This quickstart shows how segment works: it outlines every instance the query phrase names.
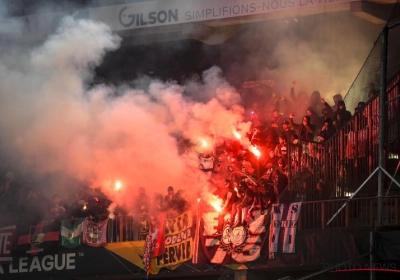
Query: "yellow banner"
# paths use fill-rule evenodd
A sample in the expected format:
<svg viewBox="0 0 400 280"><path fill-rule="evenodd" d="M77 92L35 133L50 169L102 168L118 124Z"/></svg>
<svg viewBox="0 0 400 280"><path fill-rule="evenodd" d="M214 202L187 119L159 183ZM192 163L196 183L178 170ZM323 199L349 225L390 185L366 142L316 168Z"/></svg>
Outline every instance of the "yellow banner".
<svg viewBox="0 0 400 280"><path fill-rule="evenodd" d="M164 242L165 250L163 254L157 257L157 267L164 267L179 264L188 260L192 258L193 239L192 234L193 218L192 211L188 211L172 219L166 219L165 224L165 244Z"/></svg>
<svg viewBox="0 0 400 280"><path fill-rule="evenodd" d="M163 254L156 258L153 258L150 265L150 274L157 274L162 267L172 270L176 268L182 263L192 258L193 238L192 230L193 222L193 216L191 211L188 211L172 219L166 219L165 226L165 250ZM131 241L129 242L107 243L104 247L109 250L129 261L140 268L144 269L143 260L142 260L144 251L145 241Z"/></svg>

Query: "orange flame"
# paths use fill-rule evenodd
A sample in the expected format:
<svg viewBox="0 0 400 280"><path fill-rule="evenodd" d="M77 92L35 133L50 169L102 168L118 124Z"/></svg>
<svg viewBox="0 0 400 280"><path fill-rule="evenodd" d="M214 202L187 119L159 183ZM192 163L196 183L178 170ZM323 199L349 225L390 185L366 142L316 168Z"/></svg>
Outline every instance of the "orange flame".
<svg viewBox="0 0 400 280"><path fill-rule="evenodd" d="M235 130L233 130L233 132L234 136L238 139L241 139L241 135L239 134L240 133Z"/></svg>
<svg viewBox="0 0 400 280"><path fill-rule="evenodd" d="M203 147L207 147L207 141L203 139L201 140L202 146Z"/></svg>
<svg viewBox="0 0 400 280"><path fill-rule="evenodd" d="M261 152L258 150L256 146L250 146L249 149L258 159L261 155Z"/></svg>
<svg viewBox="0 0 400 280"><path fill-rule="evenodd" d="M118 191L121 187L121 182L120 181L116 181L115 186L115 190Z"/></svg>
<svg viewBox="0 0 400 280"><path fill-rule="evenodd" d="M223 200L219 197L211 193L207 192L205 194L204 192L201 198L202 199L209 205L213 207L217 212L221 212L223 210L222 207Z"/></svg>
<svg viewBox="0 0 400 280"><path fill-rule="evenodd" d="M219 205L216 203L212 204L212 205L217 212L221 212L222 210L222 209L221 205Z"/></svg>

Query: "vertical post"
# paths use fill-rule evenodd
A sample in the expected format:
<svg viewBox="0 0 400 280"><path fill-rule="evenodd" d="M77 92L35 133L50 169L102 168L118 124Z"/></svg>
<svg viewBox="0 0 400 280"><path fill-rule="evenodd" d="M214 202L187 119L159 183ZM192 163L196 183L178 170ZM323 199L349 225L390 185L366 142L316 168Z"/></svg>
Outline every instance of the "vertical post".
<svg viewBox="0 0 400 280"><path fill-rule="evenodd" d="M394 221L396 225L399 223L399 208L398 197L395 197L395 205L394 209L395 213L395 221Z"/></svg>
<svg viewBox="0 0 400 280"><path fill-rule="evenodd" d="M374 268L374 233L372 230L370 233L370 253L369 258L370 264L370 268ZM372 269L370 269L370 280L374 280L375 278L375 271Z"/></svg>
<svg viewBox="0 0 400 280"><path fill-rule="evenodd" d="M120 242L125 241L127 240L124 240L124 226L125 216L121 216L123 217L120 217L119 222L119 240Z"/></svg>
<svg viewBox="0 0 400 280"><path fill-rule="evenodd" d="M370 226L375 226L374 208L374 200L372 199L370 199ZM378 204L378 199L377 202Z"/></svg>
<svg viewBox="0 0 400 280"><path fill-rule="evenodd" d="M378 164L380 168L378 175L378 191L377 195L378 199L377 204L377 226L380 226L382 223L382 204L383 180L383 173L382 168L384 167L385 155L384 149L385 137L385 121L387 117L386 104L387 95L386 92L386 85L387 63L387 56L388 34L388 28L389 27L385 26L382 31L381 44L381 67L380 86L379 109L379 132L378 155Z"/></svg>
<svg viewBox="0 0 400 280"><path fill-rule="evenodd" d="M107 242L110 243L114 241L113 238L113 225L114 219L109 219L108 221L107 232L108 230L107 238Z"/></svg>

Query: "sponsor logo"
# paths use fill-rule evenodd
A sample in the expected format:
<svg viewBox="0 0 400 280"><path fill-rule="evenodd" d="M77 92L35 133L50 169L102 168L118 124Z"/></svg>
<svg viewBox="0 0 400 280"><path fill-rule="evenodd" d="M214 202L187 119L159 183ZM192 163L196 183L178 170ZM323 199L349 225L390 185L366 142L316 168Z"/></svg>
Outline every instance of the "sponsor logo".
<svg viewBox="0 0 400 280"><path fill-rule="evenodd" d="M120 10L118 18L119 22L122 26L127 28L132 26L136 26L141 27L139 26L156 25L161 25L167 23L169 24L178 22L178 9L172 10L168 10L152 11L148 13L136 13L128 12L128 6L125 6Z"/></svg>
<svg viewBox="0 0 400 280"><path fill-rule="evenodd" d="M46 255L41 258L37 256L32 258L24 257L20 257L17 262L18 263L8 265L8 271L4 269L3 265L0 265L0 275L5 274L27 273L47 271L46 272L57 270L73 270L77 267L75 265L76 257L76 253L65 253L67 254Z"/></svg>

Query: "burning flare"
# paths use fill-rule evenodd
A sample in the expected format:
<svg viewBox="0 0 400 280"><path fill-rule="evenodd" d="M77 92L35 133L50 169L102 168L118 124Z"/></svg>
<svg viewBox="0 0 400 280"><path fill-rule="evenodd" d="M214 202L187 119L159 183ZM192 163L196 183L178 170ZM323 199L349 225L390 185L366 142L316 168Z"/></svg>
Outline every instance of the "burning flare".
<svg viewBox="0 0 400 280"><path fill-rule="evenodd" d="M258 150L256 146L250 146L249 148L250 152L252 152L258 159L261 155L261 152Z"/></svg>
<svg viewBox="0 0 400 280"><path fill-rule="evenodd" d="M221 212L222 210L222 199L215 197L213 197L208 201L211 206L218 212Z"/></svg>
<svg viewBox="0 0 400 280"><path fill-rule="evenodd" d="M115 190L118 191L121 187L121 182L120 181L116 181L115 186Z"/></svg>
<svg viewBox="0 0 400 280"><path fill-rule="evenodd" d="M235 130L233 130L233 132L234 136L238 139L241 139L241 135L239 134L240 133Z"/></svg>

